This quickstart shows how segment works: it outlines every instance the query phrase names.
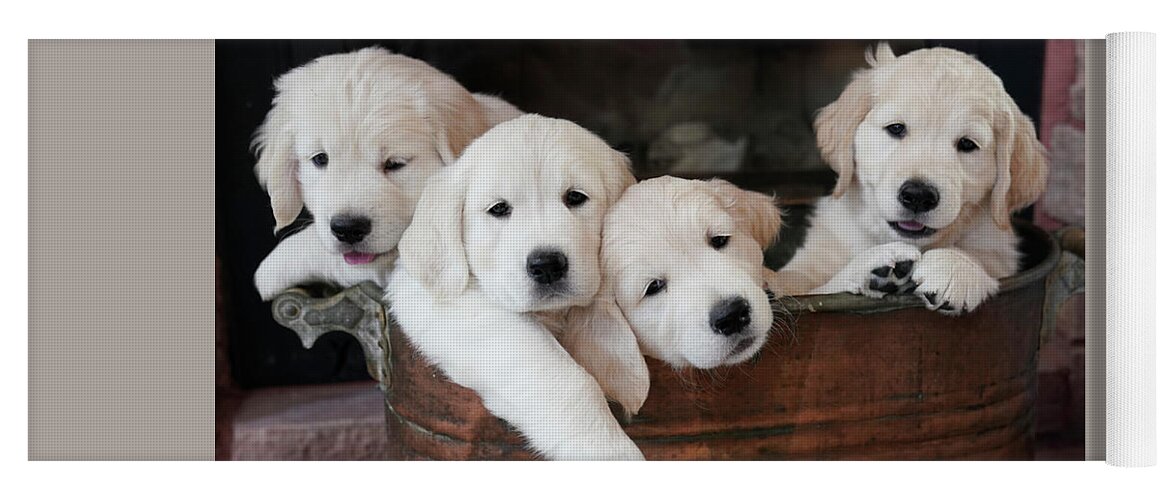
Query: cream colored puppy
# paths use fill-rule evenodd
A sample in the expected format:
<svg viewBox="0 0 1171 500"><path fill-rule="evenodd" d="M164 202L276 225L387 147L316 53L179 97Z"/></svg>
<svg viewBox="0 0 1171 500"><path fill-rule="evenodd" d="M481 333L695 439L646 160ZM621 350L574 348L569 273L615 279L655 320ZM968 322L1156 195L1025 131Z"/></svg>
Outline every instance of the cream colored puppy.
<svg viewBox="0 0 1171 500"><path fill-rule="evenodd" d="M628 189L606 217L602 249L603 285L591 307L575 309L570 328L559 338L572 356L596 378L609 398L620 403L626 415L638 412L648 393L649 377L643 354L662 360L675 368L712 368L740 363L755 355L765 343L775 320L765 279L772 272L763 266L763 250L771 244L781 224L781 214L769 196L742 190L723 180L697 181L664 176L642 182Z"/></svg>
<svg viewBox="0 0 1171 500"><path fill-rule="evenodd" d="M356 52L323 56L278 78L272 109L256 134L253 145L260 155L255 171L270 196L277 229L292 224L304 205L315 216L311 226L281 241L256 270L255 285L266 301L287 288L308 281L328 281L345 287L369 280L384 286L395 261L398 240L408 224L425 181L445 165L452 163L466 145L498 122L520 115L514 107L494 97L470 94L450 77L422 62L378 48L367 48Z"/></svg>
<svg viewBox="0 0 1171 500"><path fill-rule="evenodd" d="M778 274L774 287L789 294L850 292L879 297L912 289L930 309L953 315L971 310L998 291L998 279L1016 273L1019 265L1018 240L1010 226L1010 214L1036 201L1044 187L1048 164L1031 121L1019 110L996 75L970 55L946 48L921 49L896 58L889 46L881 43L874 54L866 54L871 67L858 72L839 98L819 113L814 124L823 156L839 176L832 196L819 201L804 245Z"/></svg>
<svg viewBox="0 0 1171 500"><path fill-rule="evenodd" d="M487 409L519 430L536 453L551 459L642 459L642 455L611 414L599 384L569 356L556 337L568 326L581 324L569 318L591 303L600 285L599 252L605 211L634 180L625 157L582 128L565 120L528 115L498 125L468 147L460 159L427 182L414 216L400 243L400 265L392 272L385 301L412 345L451 380L477 392Z"/></svg>
<svg viewBox="0 0 1171 500"><path fill-rule="evenodd" d="M569 352L597 378L611 398L622 403L626 412L636 412L646 367L638 351L676 367L712 368L740 363L752 357L765 343L774 319L766 283L767 268L763 266L763 250L773 242L781 223L781 213L769 196L742 190L723 180L699 181L664 176L642 182L628 189L606 217L602 250L604 284L586 321L562 339ZM631 336L637 338L637 348L622 338Z"/></svg>

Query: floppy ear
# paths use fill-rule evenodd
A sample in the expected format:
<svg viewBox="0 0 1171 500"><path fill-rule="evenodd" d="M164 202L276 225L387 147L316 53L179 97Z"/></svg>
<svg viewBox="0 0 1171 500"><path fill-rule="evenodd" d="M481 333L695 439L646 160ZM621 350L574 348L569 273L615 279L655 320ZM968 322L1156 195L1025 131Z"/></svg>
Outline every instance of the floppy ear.
<svg viewBox="0 0 1171 500"><path fill-rule="evenodd" d="M463 292L469 282L469 269L462 239L463 209L466 188L465 175L458 166L442 170L430 178L425 186L416 205L412 221L401 237L398 247L400 264L434 294L442 299L455 296Z"/></svg>
<svg viewBox="0 0 1171 500"><path fill-rule="evenodd" d="M991 202L994 220L1001 229L1009 229L1012 213L1033 203L1040 197L1046 185L1048 166L1045 148L1037 138L1032 121L1013 104L1008 103L1009 110L1001 115L1000 125L996 130L997 149L996 147L997 177L993 190Z"/></svg>
<svg viewBox="0 0 1171 500"><path fill-rule="evenodd" d="M251 147L258 156L255 172L262 186L269 194L273 213L276 223L274 232L291 224L299 214L303 205L297 173L297 162L294 150L294 132L290 118L284 108L274 98L272 110L268 114L264 122L254 135Z"/></svg>
<svg viewBox="0 0 1171 500"><path fill-rule="evenodd" d="M775 205L773 197L751 191L741 189L727 181L719 179L713 179L704 183L722 203L723 207L733 218L737 226L748 232L759 244L763 248L768 248L775 239L782 223L782 215L780 209Z"/></svg>
<svg viewBox="0 0 1171 500"><path fill-rule="evenodd" d="M649 374L645 359L642 355L635 336L626 319L610 293L601 291L590 306L572 308L568 314L567 321L568 327L561 337L561 343L574 360L596 379L607 398L617 402L622 406L627 418L639 411L646 399L649 391Z"/></svg>
<svg viewBox="0 0 1171 500"><path fill-rule="evenodd" d="M854 73L851 80L838 99L818 111L814 123L818 146L824 159L839 176L833 191L833 197L841 197L852 183L855 166L853 141L856 129L869 112L872 105L870 69L863 69ZM866 59L871 67L876 67L893 62L896 57L888 44L880 42L873 52L867 50Z"/></svg>
<svg viewBox="0 0 1171 500"><path fill-rule="evenodd" d="M603 186L605 191L608 205L613 205L621 196L624 191L637 182L631 171L631 162L625 154L616 150L611 150L612 157L611 158L612 164L601 170Z"/></svg>
<svg viewBox="0 0 1171 500"><path fill-rule="evenodd" d="M431 97L428 106L428 115L433 127L434 143L444 165L451 166L471 142L489 130L491 126L486 116L484 107L469 93L461 87L445 89L443 85Z"/></svg>
<svg viewBox="0 0 1171 500"><path fill-rule="evenodd" d="M504 122L520 116L523 114L520 110L500 97L477 93L472 95L480 105L490 127Z"/></svg>

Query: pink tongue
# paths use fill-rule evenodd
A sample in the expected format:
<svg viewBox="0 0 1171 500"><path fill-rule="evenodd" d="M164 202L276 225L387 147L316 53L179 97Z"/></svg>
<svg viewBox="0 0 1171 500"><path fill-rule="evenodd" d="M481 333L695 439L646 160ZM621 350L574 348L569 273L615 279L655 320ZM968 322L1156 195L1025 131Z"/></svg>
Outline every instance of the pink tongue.
<svg viewBox="0 0 1171 500"><path fill-rule="evenodd" d="M343 255L346 262L351 265L367 264L373 261L377 256L377 254L356 252L348 252Z"/></svg>
<svg viewBox="0 0 1171 500"><path fill-rule="evenodd" d="M921 223L914 221L901 221L896 224L902 229L909 231L918 231L924 229L925 226Z"/></svg>

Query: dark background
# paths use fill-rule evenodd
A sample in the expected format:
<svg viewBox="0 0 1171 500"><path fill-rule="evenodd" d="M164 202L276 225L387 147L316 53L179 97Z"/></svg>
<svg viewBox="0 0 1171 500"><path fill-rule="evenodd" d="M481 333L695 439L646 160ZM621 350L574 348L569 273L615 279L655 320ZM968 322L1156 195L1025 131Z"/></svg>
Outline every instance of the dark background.
<svg viewBox="0 0 1171 500"><path fill-rule="evenodd" d="M861 49L872 41L444 41L440 40L250 41L222 40L216 46L216 252L226 297L225 309L233 380L242 388L368 379L360 346L349 335L334 333L321 337L312 349L304 350L295 334L274 323L269 305L261 301L251 282L255 269L277 242L267 195L261 189L253 173L255 159L249 151L250 138L270 108L274 78L317 57L377 45L422 60L447 73L471 91L499 95L525 111L573 120L594 131L616 148L629 154L640 179L662 173L646 162L649 138L641 120L657 95L662 97L665 77L680 68L747 68L752 72L746 84L713 91L751 113L772 97L784 100L786 92L805 92L797 123L811 131L811 112L832 100L845 85L849 68L861 66ZM1038 123L1045 45L1043 40L892 40L897 55L919 47L947 46L973 54L999 75L1020 108ZM807 145L799 143L793 150L806 149L804 156L781 157L752 153L743 172L723 176L745 188L777 192L782 199L799 200L827 192L834 176ZM742 117L733 110L725 116L701 116L721 134L746 135L757 143L771 141L739 128ZM825 77L805 86L787 87L794 73L824 71ZM799 218L806 213L799 208L790 212Z"/></svg>

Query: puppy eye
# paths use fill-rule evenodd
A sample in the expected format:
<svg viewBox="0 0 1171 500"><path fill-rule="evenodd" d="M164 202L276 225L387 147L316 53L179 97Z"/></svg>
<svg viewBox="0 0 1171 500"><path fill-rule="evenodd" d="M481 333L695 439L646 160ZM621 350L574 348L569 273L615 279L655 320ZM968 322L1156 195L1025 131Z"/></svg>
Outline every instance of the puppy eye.
<svg viewBox="0 0 1171 500"><path fill-rule="evenodd" d="M410 160L409 159L395 158L389 158L384 161L383 168L384 172L392 172L400 169L407 165Z"/></svg>
<svg viewBox="0 0 1171 500"><path fill-rule="evenodd" d="M662 279L652 279L648 284L644 292L644 297L647 297L655 295L659 293L664 289L666 285L666 281Z"/></svg>
<svg viewBox="0 0 1171 500"><path fill-rule="evenodd" d="M512 208L508 203L503 201L495 204L488 209L488 214L494 217L499 218L507 217L511 214Z"/></svg>
<svg viewBox="0 0 1171 500"><path fill-rule="evenodd" d="M724 247L728 244L730 237L729 235L719 235L715 236L712 236L709 240L710 245L714 248L718 250Z"/></svg>
<svg viewBox="0 0 1171 500"><path fill-rule="evenodd" d="M326 153L319 153L311 157L311 161L316 167L323 168L327 166L328 162L328 157Z"/></svg>
<svg viewBox="0 0 1171 500"><path fill-rule="evenodd" d="M563 200L566 206L571 208L580 206L590 199L587 194L577 190L570 190L565 193Z"/></svg>
<svg viewBox="0 0 1171 500"><path fill-rule="evenodd" d="M906 126L901 123L893 123L884 127L888 134L893 137L899 139L903 138L906 134Z"/></svg>
<svg viewBox="0 0 1171 500"><path fill-rule="evenodd" d="M965 153L974 151L979 149L979 145L967 137L963 137L957 141L956 146L957 150Z"/></svg>

